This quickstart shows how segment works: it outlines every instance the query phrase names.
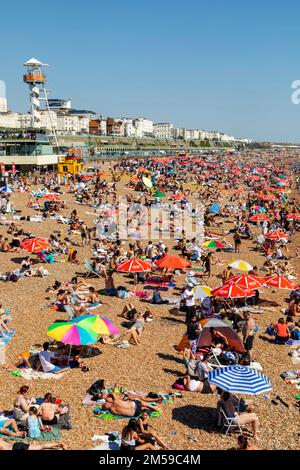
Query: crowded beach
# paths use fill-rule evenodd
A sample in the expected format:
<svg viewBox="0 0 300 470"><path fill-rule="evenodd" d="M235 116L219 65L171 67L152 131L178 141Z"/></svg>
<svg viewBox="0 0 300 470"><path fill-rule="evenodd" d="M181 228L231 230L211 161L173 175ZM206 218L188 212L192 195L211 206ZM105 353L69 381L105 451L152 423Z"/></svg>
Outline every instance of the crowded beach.
<svg viewBox="0 0 300 470"><path fill-rule="evenodd" d="M251 151L209 154L195 157L191 155L89 162L81 173L60 178L56 172L11 173L0 193L0 281L1 297L0 320L0 448L5 450L76 449L122 450L263 449L297 449L299 444L300 372L300 299L299 279L300 227L299 172L294 165L299 157L295 150Z"/></svg>

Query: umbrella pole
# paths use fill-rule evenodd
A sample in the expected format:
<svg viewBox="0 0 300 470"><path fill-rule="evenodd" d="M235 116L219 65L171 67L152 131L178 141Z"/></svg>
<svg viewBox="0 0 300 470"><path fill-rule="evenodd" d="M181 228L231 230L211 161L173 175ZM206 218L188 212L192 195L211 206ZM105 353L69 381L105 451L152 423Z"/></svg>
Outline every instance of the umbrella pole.
<svg viewBox="0 0 300 470"><path fill-rule="evenodd" d="M68 359L67 366L69 366L70 356L71 358L71 353L72 345L70 345L70 347Z"/></svg>

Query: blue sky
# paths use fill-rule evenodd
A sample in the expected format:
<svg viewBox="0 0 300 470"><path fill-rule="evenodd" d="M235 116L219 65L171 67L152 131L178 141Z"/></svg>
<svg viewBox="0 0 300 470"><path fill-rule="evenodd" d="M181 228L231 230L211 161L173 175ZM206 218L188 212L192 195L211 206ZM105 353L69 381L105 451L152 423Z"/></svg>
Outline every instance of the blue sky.
<svg viewBox="0 0 300 470"><path fill-rule="evenodd" d="M157 122L167 121L181 127L220 130L239 137L245 136L260 140L268 140L300 142L300 105L293 105L291 83L300 78L299 50L300 46L300 3L295 0L253 0L249 2L238 0L122 0L106 1L92 0L88 2L64 0L24 1L16 0L1 5L0 54L0 78L6 82L7 96L11 110L28 110L28 91L22 82L23 62L33 56L51 65L48 69L48 86L52 91L51 97L72 98L73 107L91 109L106 116L146 116Z"/></svg>

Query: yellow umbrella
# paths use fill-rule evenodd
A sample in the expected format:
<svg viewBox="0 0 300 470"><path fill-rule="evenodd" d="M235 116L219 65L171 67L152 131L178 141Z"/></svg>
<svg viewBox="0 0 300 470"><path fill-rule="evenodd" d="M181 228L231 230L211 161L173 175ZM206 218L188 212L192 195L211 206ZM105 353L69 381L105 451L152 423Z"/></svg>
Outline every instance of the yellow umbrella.
<svg viewBox="0 0 300 470"><path fill-rule="evenodd" d="M143 176L142 180L145 186L149 188L152 188L153 186L152 181L148 178Z"/></svg>
<svg viewBox="0 0 300 470"><path fill-rule="evenodd" d="M241 260L232 260L227 263L227 266L230 266L235 269L242 271L249 271L253 269L253 268L248 262Z"/></svg>
<svg viewBox="0 0 300 470"><path fill-rule="evenodd" d="M194 290L194 294L195 300L203 299L207 297L211 297L211 291L212 289L207 286L201 285L200 286L196 286L193 290Z"/></svg>

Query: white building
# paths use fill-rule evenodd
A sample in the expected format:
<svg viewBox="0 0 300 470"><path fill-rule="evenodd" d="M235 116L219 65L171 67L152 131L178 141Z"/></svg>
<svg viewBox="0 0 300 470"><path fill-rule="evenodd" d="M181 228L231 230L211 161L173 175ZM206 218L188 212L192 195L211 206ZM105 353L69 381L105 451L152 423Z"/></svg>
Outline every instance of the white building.
<svg viewBox="0 0 300 470"><path fill-rule="evenodd" d="M171 139L173 136L173 124L169 123L158 123L153 125L153 129L154 137L161 139Z"/></svg>
<svg viewBox="0 0 300 470"><path fill-rule="evenodd" d="M173 137L176 139L181 139L179 138L184 139L185 131L185 129L183 128L173 128Z"/></svg>
<svg viewBox="0 0 300 470"><path fill-rule="evenodd" d="M0 113L7 113L7 99L5 97L1 97L0 95Z"/></svg>
<svg viewBox="0 0 300 470"><path fill-rule="evenodd" d="M116 119L116 121L121 122L122 122L124 126L123 127L124 134L122 134L126 137L132 137L136 135L136 129L132 118L130 118L122 117L124 118Z"/></svg>
<svg viewBox="0 0 300 470"><path fill-rule="evenodd" d="M138 119L134 119L133 123L135 128L135 136L139 138L148 137L153 137L153 121L143 118L136 118Z"/></svg>
<svg viewBox="0 0 300 470"><path fill-rule="evenodd" d="M65 114L67 115L58 115L57 118L57 132L60 134L76 134L80 132L79 116L73 115Z"/></svg>
<svg viewBox="0 0 300 470"><path fill-rule="evenodd" d="M18 123L16 127L18 127L22 129L29 128L31 127L31 121L32 119L31 114L27 113L22 113L18 114Z"/></svg>
<svg viewBox="0 0 300 470"><path fill-rule="evenodd" d="M0 127L7 128L19 128L18 113L7 113L1 114L0 112Z"/></svg>

